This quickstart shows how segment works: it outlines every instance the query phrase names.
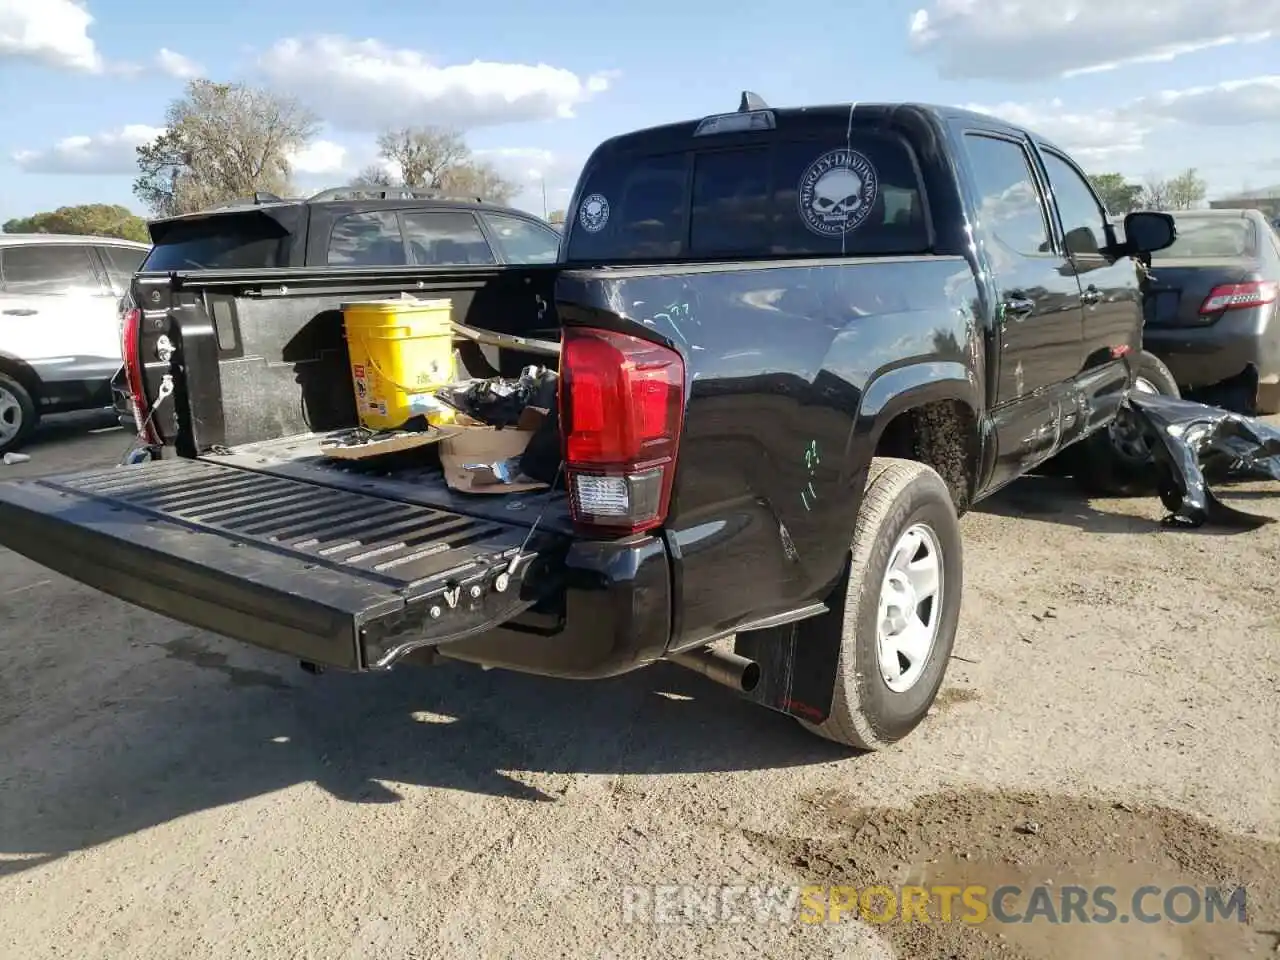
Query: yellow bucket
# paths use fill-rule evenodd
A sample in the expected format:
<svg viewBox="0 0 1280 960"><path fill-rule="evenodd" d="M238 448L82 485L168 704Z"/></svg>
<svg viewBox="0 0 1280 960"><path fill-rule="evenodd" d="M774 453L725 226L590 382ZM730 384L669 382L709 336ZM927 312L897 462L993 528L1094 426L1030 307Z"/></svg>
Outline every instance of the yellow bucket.
<svg viewBox="0 0 1280 960"><path fill-rule="evenodd" d="M408 297L343 304L344 330L349 351L352 377L361 425L372 430L396 429L415 416L424 415L432 424L452 421L453 411L434 397L434 391L453 381L451 299L417 300Z"/></svg>

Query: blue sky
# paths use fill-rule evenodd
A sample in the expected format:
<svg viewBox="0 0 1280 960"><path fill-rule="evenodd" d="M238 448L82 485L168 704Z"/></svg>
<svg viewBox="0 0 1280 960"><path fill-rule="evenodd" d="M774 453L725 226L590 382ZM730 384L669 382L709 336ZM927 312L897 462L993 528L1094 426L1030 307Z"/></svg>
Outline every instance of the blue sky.
<svg viewBox="0 0 1280 960"><path fill-rule="evenodd" d="M446 5L398 0L360 9L348 0L235 0L187 5L157 0L0 0L0 220L76 202L119 202L143 212L131 194L133 146L160 131L165 107L190 76L251 82L298 96L326 121L317 143L297 160L297 186L304 190L343 183L372 159L379 125L446 122L466 129L469 145L525 187L516 203L541 214L544 181L550 209L562 207L584 159L597 141L625 130L733 109L744 87L779 105L856 100L924 100L985 108L1041 131L1071 149L1089 170L1118 170L1136 179L1196 166L1209 181L1212 195L1280 182L1280 41L1265 25L1280 25L1280 0L1164 0L1157 9L1147 0L1076 0L1071 7L1026 0L813 0L809 2L561 0L540 4L502 0Z"/></svg>

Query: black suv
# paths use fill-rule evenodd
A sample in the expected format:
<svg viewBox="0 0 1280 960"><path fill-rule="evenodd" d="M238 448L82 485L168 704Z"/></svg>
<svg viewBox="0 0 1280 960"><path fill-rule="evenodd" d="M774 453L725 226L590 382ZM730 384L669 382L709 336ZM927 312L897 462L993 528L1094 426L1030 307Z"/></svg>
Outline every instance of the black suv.
<svg viewBox="0 0 1280 960"><path fill-rule="evenodd" d="M145 271L167 271L303 267L450 266L553 263L556 258L561 235L546 222L521 211L472 199L445 197L431 191L408 188L343 187L326 190L309 198L288 200L262 193L201 212L153 221L149 226L154 247L141 269Z"/></svg>
<svg viewBox="0 0 1280 960"><path fill-rule="evenodd" d="M523 211L473 199L440 196L437 192L419 189L350 186L330 189L304 199L284 199L264 192L199 212L153 221L148 225L154 246L140 268L141 272L304 267L437 266L472 266L555 263L562 234L549 224ZM135 424L120 372L112 382L114 406L122 425Z"/></svg>

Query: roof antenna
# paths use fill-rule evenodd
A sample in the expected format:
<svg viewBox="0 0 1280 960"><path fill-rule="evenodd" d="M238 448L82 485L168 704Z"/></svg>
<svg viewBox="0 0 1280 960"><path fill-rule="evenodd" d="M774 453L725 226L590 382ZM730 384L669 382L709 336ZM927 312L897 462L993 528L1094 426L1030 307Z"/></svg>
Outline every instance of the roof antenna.
<svg viewBox="0 0 1280 960"><path fill-rule="evenodd" d="M770 109L761 96L753 92L743 90L738 112L742 113Z"/></svg>

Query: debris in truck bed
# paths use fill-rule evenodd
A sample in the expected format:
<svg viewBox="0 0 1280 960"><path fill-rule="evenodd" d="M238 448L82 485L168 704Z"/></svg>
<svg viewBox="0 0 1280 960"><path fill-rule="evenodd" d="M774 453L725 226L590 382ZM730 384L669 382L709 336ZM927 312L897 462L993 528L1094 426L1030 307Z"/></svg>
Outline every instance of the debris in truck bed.
<svg viewBox="0 0 1280 960"><path fill-rule="evenodd" d="M1198 527L1207 523L1244 529L1258 528L1273 521L1229 507L1216 498L1208 486L1208 481L1231 482L1266 479L1280 480L1280 430L1256 418L1199 403L1161 395L1132 392L1122 404L1118 417L1133 419L1146 434L1161 441L1153 446L1161 500L1172 513L1163 520L1168 525Z"/></svg>
<svg viewBox="0 0 1280 960"><path fill-rule="evenodd" d="M467 381L439 389L436 394L437 398L458 410L490 426L499 427L515 426L527 406L549 410L555 408L559 374L549 368L532 365L523 369L519 378L496 377Z"/></svg>
<svg viewBox="0 0 1280 960"><path fill-rule="evenodd" d="M321 452L324 456L342 459L363 459L397 453L437 443L461 431L463 426L444 428L428 424L426 429L413 431L374 432L362 427L349 430L328 437L321 441Z"/></svg>

